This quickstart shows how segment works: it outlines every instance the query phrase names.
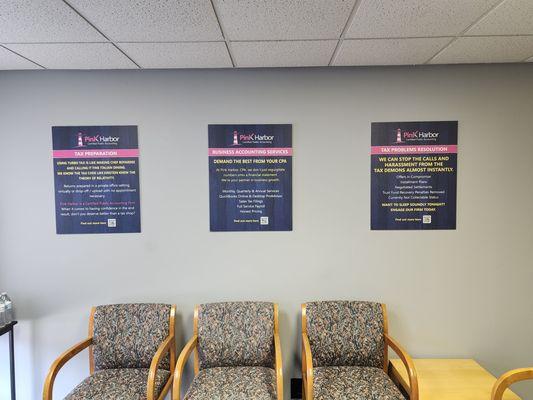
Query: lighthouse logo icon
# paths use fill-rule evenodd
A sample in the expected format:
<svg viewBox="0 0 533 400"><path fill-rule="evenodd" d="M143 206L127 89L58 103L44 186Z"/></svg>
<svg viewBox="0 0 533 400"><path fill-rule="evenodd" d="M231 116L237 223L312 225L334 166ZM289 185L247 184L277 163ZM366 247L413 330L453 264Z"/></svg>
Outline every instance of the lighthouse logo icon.
<svg viewBox="0 0 533 400"><path fill-rule="evenodd" d="M402 140L402 133L400 128L398 128L397 131L396 143L403 143Z"/></svg>
<svg viewBox="0 0 533 400"><path fill-rule="evenodd" d="M237 146L239 145L238 138L238 132L236 131L234 131L233 136L233 146Z"/></svg>
<svg viewBox="0 0 533 400"><path fill-rule="evenodd" d="M78 133L77 142L77 147L84 147L82 133L80 132Z"/></svg>

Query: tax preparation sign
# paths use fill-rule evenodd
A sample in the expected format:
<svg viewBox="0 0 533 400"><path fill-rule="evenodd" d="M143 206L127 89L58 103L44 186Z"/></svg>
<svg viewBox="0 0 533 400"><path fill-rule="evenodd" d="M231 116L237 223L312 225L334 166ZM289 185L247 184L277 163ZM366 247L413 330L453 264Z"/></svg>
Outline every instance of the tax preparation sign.
<svg viewBox="0 0 533 400"><path fill-rule="evenodd" d="M292 124L271 124L269 125L208 125L209 184L210 192L210 231L292 231Z"/></svg>
<svg viewBox="0 0 533 400"><path fill-rule="evenodd" d="M52 128L56 218L56 230L58 234L101 233L117 233L140 232L139 157L137 126L57 126Z"/></svg>
<svg viewBox="0 0 533 400"><path fill-rule="evenodd" d="M457 154L458 121L438 121L436 122L384 122L372 123L371 130L371 230L423 230L456 229Z"/></svg>

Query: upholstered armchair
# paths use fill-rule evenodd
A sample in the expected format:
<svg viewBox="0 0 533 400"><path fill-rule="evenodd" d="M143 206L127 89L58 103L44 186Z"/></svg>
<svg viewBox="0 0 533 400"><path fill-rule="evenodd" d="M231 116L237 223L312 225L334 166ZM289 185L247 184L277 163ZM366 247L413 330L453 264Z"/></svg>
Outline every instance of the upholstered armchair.
<svg viewBox="0 0 533 400"><path fill-rule="evenodd" d="M194 351L194 378L183 400L242 400L246 399L263 400L283 400L282 365L278 325L278 309L276 304L263 302L229 302L205 304L196 307L194 315L194 334L179 356L174 376L173 393L172 400L180 400L182 378L185 365L190 355Z"/></svg>
<svg viewBox="0 0 533 400"><path fill-rule="evenodd" d="M397 342L388 335L386 306L378 303L347 301L324 301L302 304L302 370L304 399L309 400L405 400L404 396L388 375L388 350L389 346L400 357L408 371L410 386L407 394L410 400L418 400L418 385L416 372L412 360Z"/></svg>
<svg viewBox="0 0 533 400"><path fill-rule="evenodd" d="M533 366L528 368L524 368L512 370L505 373L500 377L494 385L492 391L491 400L502 400L505 391L513 384L520 381L529 380L533 380Z"/></svg>
<svg viewBox="0 0 533 400"><path fill-rule="evenodd" d="M90 376L83 381L66 396L65 400L111 400L115 399L128 400L162 400L171 387L176 354L174 328L175 306L160 304L121 304L92 307L89 323L89 337L66 351L52 365L44 384L43 400L52 400L52 396L54 381L60 369L73 357L87 347L89 350Z"/></svg>

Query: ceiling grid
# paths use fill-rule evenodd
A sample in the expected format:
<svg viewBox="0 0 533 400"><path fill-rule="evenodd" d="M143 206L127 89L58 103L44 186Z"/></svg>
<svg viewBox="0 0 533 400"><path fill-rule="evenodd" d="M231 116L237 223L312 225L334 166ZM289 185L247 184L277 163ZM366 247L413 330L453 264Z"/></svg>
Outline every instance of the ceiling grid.
<svg viewBox="0 0 533 400"><path fill-rule="evenodd" d="M211 5L213 10L223 38L224 38L225 43L227 51L231 61L233 67L236 67L235 60L231 50L231 45L222 23L221 22L220 18L214 3L213 4L213 0L210 0Z"/></svg>
<svg viewBox="0 0 533 400"><path fill-rule="evenodd" d="M425 64L430 64L432 60L436 58L454 43L457 39L463 35L482 20L497 7L506 1L507 0L502 0L498 3L497 3L491 8L484 13L479 17L471 24L466 28L458 35L453 38L449 43L440 50L424 63Z"/></svg>
<svg viewBox="0 0 533 400"><path fill-rule="evenodd" d="M340 37L336 47L334 51L328 64L328 66L332 66L335 62L338 55L339 50L342 45L345 35L347 31L350 27L353 22L354 19L357 12L357 10L362 1L363 0L356 0L352 10L343 30Z"/></svg>
<svg viewBox="0 0 533 400"><path fill-rule="evenodd" d="M398 65L526 62L533 62L533 0L379 0L268 0L135 0L113 0L13 0L0 3L0 70L17 69L113 69L218 68Z"/></svg>

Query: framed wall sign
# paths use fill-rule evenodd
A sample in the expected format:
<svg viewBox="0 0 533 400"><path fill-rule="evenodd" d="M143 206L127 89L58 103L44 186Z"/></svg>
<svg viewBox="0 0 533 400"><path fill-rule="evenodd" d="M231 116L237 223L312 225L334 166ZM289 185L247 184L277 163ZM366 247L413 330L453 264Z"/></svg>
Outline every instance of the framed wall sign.
<svg viewBox="0 0 533 400"><path fill-rule="evenodd" d="M271 125L209 125L208 130L209 151L210 231L292 231L292 124L273 124Z"/></svg>
<svg viewBox="0 0 533 400"><path fill-rule="evenodd" d="M103 233L117 233L140 232L139 155L137 126L57 126L52 128L55 190L56 230L58 234Z"/></svg>
<svg viewBox="0 0 533 400"><path fill-rule="evenodd" d="M371 130L371 230L411 230L456 229L457 154L458 121L438 121L436 122L382 122L372 123Z"/></svg>

